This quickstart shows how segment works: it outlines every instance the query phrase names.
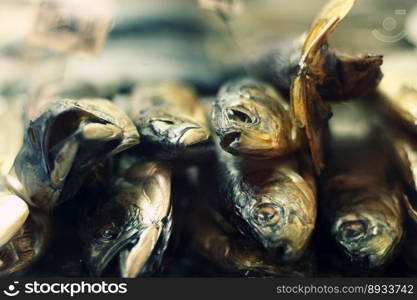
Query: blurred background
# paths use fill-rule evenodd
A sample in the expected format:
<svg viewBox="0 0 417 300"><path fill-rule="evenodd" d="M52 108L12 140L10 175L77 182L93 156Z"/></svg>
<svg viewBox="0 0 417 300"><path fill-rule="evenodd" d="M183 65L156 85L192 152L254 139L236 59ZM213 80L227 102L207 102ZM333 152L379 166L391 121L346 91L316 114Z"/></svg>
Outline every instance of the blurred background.
<svg viewBox="0 0 417 300"><path fill-rule="evenodd" d="M148 0L78 1L82 4L69 9L60 3L76 3L77 1L9 0L0 0L0 83L15 82L36 82L60 79L70 84L86 81L104 86L125 80L185 79L199 85L220 80L224 66L242 63L242 59L249 59L262 53L277 43L298 37L308 29L318 10L327 0L254 0L228 1L239 8L229 13L225 19L210 7L210 2L222 2L214 0ZM417 11L413 10L414 0L358 0L353 10L331 37L331 45L349 52L371 52L389 55L401 50L414 50L413 44L417 39ZM64 49L71 36L63 34L52 36L39 36L39 28L50 26L77 26L77 17L83 18L83 14L100 11L108 9L111 13L91 15L96 25L104 22L101 32L94 32L92 36L99 36L95 50L81 54L75 49ZM50 9L43 4L55 2L62 6L58 15L69 17L58 25L47 21L43 14ZM109 29L108 39L104 36ZM83 32L72 31L76 35ZM78 45L79 50L84 46Z"/></svg>

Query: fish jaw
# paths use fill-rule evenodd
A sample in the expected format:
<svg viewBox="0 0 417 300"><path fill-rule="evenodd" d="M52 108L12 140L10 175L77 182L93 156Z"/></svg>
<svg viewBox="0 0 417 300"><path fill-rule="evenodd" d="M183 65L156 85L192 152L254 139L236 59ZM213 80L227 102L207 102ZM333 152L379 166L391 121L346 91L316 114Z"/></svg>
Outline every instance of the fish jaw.
<svg viewBox="0 0 417 300"><path fill-rule="evenodd" d="M152 119L142 126L138 126L143 140L143 144L148 144L149 148L155 149L156 152L162 152L159 154L163 156L174 157L191 149L208 144L209 143L211 134L207 126L198 124L198 123L183 119L171 117L169 120L159 120L158 118Z"/></svg>
<svg viewBox="0 0 417 300"><path fill-rule="evenodd" d="M115 241L113 241L106 245L94 243L88 250L87 267L90 271L93 276L99 277L106 268L112 259L124 248L134 241L135 241L137 235L137 231L130 231L117 238Z"/></svg>

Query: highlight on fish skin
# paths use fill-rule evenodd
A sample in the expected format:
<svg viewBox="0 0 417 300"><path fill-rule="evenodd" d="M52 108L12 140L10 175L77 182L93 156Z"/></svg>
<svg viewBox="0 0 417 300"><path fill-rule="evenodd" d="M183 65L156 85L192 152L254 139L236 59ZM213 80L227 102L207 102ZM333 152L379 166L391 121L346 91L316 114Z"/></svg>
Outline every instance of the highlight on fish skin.
<svg viewBox="0 0 417 300"><path fill-rule="evenodd" d="M173 82L149 83L138 83L129 101L129 114L137 127L142 139L139 149L143 149L152 156L166 158L175 158L182 154L193 151L198 151L210 142L210 132L208 126L208 121L202 108L197 95L193 88L184 84Z"/></svg>
<svg viewBox="0 0 417 300"><path fill-rule="evenodd" d="M322 182L322 197L321 208L325 229L330 235L334 243L337 244L346 261L360 269L381 269L393 260L398 253L404 233L404 210L405 190L400 179L396 174L396 169L387 139L375 121L375 115L363 111L364 107L354 102L349 106L339 106L330 127L332 135L329 165L324 172ZM349 127L343 131L339 124Z"/></svg>
<svg viewBox="0 0 417 300"><path fill-rule="evenodd" d="M15 160L12 168L7 178L8 187L32 206L48 210L72 196L77 192L82 182L82 179L95 164L134 145L139 142L139 136L131 120L112 103L102 99L85 99L81 100L61 100L54 102L36 119L30 122L26 129L22 146Z"/></svg>
<svg viewBox="0 0 417 300"><path fill-rule="evenodd" d="M311 168L301 169L295 157L283 158L273 161L262 161L262 164L256 161L241 161L226 153L221 155L219 163L219 184L224 203L230 215L230 219L242 234L251 238L275 258L277 262L288 263L298 260L303 254L309 243L316 222L316 195L315 182Z"/></svg>
<svg viewBox="0 0 417 300"><path fill-rule="evenodd" d="M0 248L0 277L13 276L20 275L28 272L31 267L43 257L47 248L51 230L48 216L46 214L38 212L31 212L31 213L24 224L20 229L9 241L9 242Z"/></svg>
<svg viewBox="0 0 417 300"><path fill-rule="evenodd" d="M345 55L338 57L337 52L331 51L328 44L328 38L353 7L355 0L344 1L340 0L331 0L321 10L312 25L305 41L301 55L298 73L292 82L290 90L290 96L291 112L295 122L303 129L307 138L312 159L316 174L320 174L325 164L324 144L326 133L326 125L331 116L331 108L328 102L323 101L327 91L335 87L333 98L352 98L356 96L362 96L368 92L375 90L382 77L380 69L382 62L382 56L369 54L356 57Z"/></svg>
<svg viewBox="0 0 417 300"><path fill-rule="evenodd" d="M85 259L90 272L96 276L100 276L114 257L118 256L120 267L120 277L133 277L157 270L159 267L172 230L171 197L171 171L167 163L159 162L145 162L133 166L126 170L121 177L117 179L111 189L112 196L95 212L86 226L85 245Z"/></svg>

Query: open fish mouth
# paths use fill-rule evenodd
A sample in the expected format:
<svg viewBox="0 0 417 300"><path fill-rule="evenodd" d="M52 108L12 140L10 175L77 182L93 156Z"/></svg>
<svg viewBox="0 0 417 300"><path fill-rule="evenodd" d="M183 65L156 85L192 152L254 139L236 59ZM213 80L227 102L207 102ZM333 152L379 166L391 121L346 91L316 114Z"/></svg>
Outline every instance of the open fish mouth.
<svg viewBox="0 0 417 300"><path fill-rule="evenodd" d="M222 136L221 141L221 146L229 152L233 154L237 153L241 145L240 139L242 133L239 131L230 131Z"/></svg>

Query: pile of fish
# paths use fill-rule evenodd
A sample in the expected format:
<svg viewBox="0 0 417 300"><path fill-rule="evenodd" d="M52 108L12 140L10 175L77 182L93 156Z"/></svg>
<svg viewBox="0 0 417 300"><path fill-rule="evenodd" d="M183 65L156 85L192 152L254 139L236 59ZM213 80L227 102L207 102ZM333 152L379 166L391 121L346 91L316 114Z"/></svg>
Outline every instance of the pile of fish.
<svg viewBox="0 0 417 300"><path fill-rule="evenodd" d="M37 104L29 100L22 109L24 116L14 113L11 104L0 117L24 128L23 137L9 132L7 125L1 128L5 152L1 152L0 205L0 276L208 276L324 276L369 275L416 276L417 270L417 146L412 137L417 136L417 82L414 74L397 74L388 68L381 72L382 56L370 54L350 55L330 47L328 38L354 5L355 0L332 0L322 8L307 34L293 43L292 59L284 57L277 48L256 61L247 62L251 75L228 70L217 88L218 93L200 97L195 87L180 81L137 82L124 97L115 97L111 100L94 97L70 97L81 93L73 88L55 89Z"/></svg>

